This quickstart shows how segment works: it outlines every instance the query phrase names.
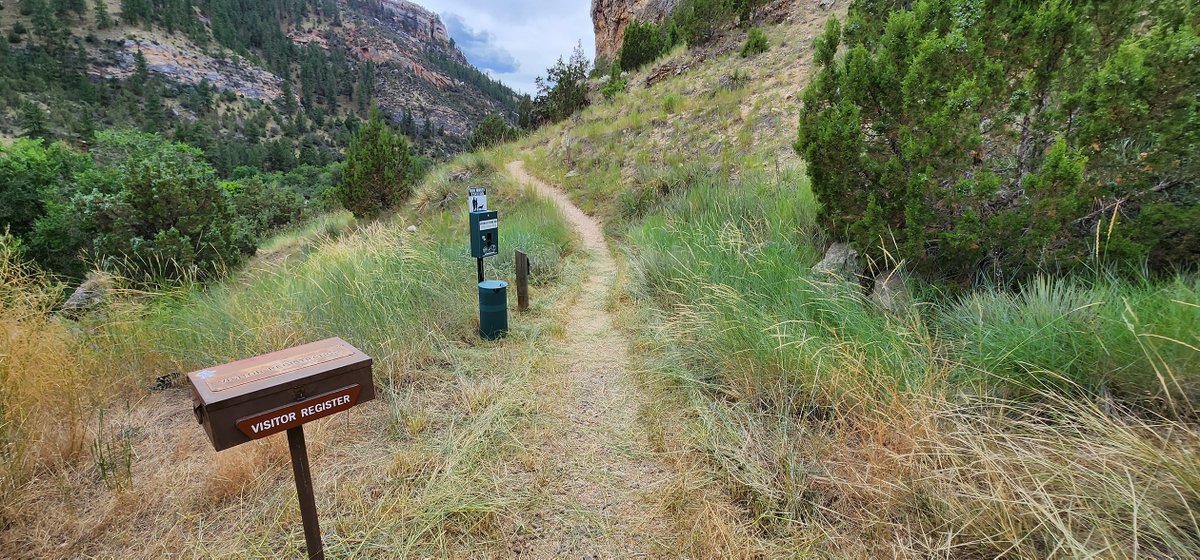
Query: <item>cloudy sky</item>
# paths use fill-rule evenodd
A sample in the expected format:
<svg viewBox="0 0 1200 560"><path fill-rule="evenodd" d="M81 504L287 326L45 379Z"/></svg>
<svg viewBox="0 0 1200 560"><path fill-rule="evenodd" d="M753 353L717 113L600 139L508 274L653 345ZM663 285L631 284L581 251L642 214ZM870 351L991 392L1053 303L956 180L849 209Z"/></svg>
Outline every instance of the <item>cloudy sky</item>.
<svg viewBox="0 0 1200 560"><path fill-rule="evenodd" d="M594 58L594 35L590 14L590 0L413 0L418 4L440 14L451 36L472 64L488 72L519 92L535 94L534 77L541 75L561 56L568 56L577 43L581 42L588 58Z"/></svg>

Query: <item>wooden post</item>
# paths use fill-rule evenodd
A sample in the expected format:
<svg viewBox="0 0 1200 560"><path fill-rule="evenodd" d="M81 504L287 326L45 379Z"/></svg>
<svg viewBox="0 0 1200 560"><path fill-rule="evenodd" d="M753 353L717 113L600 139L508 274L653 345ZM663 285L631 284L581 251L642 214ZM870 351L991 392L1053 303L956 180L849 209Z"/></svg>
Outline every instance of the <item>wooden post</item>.
<svg viewBox="0 0 1200 560"><path fill-rule="evenodd" d="M524 312L528 310L529 304L528 284L529 262L527 255L520 250L515 250L515 271L516 275L518 307L518 312Z"/></svg>
<svg viewBox="0 0 1200 560"><path fill-rule="evenodd" d="M308 559L313 560L324 560L323 544L321 537L304 435L302 425L287 430L290 451L305 537Z"/></svg>

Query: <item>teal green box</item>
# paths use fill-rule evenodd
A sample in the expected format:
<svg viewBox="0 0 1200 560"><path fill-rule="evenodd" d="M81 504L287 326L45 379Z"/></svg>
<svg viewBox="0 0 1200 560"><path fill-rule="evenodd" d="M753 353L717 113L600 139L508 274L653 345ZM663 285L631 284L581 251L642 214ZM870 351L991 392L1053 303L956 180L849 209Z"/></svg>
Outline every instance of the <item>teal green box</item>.
<svg viewBox="0 0 1200 560"><path fill-rule="evenodd" d="M470 212L470 240L471 256L475 258L483 258L498 255L498 215L496 211Z"/></svg>

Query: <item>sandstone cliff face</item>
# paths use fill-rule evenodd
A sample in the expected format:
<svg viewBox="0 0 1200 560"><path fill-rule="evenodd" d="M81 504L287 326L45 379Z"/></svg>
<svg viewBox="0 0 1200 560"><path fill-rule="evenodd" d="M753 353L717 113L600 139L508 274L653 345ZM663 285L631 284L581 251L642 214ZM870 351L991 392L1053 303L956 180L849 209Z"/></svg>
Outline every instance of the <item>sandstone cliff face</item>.
<svg viewBox="0 0 1200 560"><path fill-rule="evenodd" d="M442 43L449 43L450 39L446 28L439 16L421 6L405 0L382 0L383 5L403 27L407 32L424 40Z"/></svg>
<svg viewBox="0 0 1200 560"><path fill-rule="evenodd" d="M667 16L676 5L677 0L592 0L591 11L596 39L596 55L598 59L602 58L614 60L620 48L625 29L632 20L659 22Z"/></svg>

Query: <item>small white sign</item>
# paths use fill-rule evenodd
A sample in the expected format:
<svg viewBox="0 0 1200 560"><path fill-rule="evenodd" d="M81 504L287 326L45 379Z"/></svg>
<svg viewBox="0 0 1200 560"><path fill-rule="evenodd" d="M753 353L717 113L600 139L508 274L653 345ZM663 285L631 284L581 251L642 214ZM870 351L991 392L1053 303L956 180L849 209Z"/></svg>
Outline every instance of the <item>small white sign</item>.
<svg viewBox="0 0 1200 560"><path fill-rule="evenodd" d="M469 198L468 196L469 211L472 212L487 211L487 205L486 188L482 187L475 187L473 188L469 188Z"/></svg>
<svg viewBox="0 0 1200 560"><path fill-rule="evenodd" d="M480 231L498 229L498 219L492 219L490 220L486 220L480 221L479 226Z"/></svg>

